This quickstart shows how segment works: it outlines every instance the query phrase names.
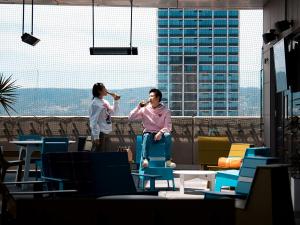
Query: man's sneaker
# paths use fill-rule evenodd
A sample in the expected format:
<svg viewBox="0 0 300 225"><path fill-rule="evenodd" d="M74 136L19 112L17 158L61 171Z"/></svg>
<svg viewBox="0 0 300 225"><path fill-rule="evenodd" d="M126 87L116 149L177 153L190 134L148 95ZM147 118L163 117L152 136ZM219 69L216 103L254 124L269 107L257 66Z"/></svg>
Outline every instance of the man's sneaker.
<svg viewBox="0 0 300 225"><path fill-rule="evenodd" d="M175 163L170 160L166 161L166 167L175 168L176 167L176 163Z"/></svg>
<svg viewBox="0 0 300 225"><path fill-rule="evenodd" d="M149 165L149 163L147 159L144 159L142 163L142 167L145 168L147 168Z"/></svg>

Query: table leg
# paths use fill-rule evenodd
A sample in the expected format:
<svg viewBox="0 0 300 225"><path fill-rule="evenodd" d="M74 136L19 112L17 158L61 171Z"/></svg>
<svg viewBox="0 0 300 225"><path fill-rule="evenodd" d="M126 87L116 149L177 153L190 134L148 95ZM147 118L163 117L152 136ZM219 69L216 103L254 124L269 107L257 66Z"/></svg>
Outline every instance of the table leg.
<svg viewBox="0 0 300 225"><path fill-rule="evenodd" d="M151 191L155 191L155 178L151 177L150 178L150 189Z"/></svg>
<svg viewBox="0 0 300 225"><path fill-rule="evenodd" d="M211 175L211 177L210 175L208 181L210 184L210 186L209 187L211 191L214 191L215 189L215 175Z"/></svg>
<svg viewBox="0 0 300 225"><path fill-rule="evenodd" d="M15 180L16 183L18 181L18 177L22 175L20 173L19 175L20 168L19 167L21 166L22 167L22 165L20 165L18 166L17 171L17 172ZM22 149L25 147L19 146L19 147L19 160L22 160Z"/></svg>
<svg viewBox="0 0 300 225"><path fill-rule="evenodd" d="M184 194L184 174L180 174L180 194Z"/></svg>
<svg viewBox="0 0 300 225"><path fill-rule="evenodd" d="M24 169L23 181L27 181L29 176L30 166L31 156L34 150L35 149L31 146L29 144L26 148L25 162Z"/></svg>

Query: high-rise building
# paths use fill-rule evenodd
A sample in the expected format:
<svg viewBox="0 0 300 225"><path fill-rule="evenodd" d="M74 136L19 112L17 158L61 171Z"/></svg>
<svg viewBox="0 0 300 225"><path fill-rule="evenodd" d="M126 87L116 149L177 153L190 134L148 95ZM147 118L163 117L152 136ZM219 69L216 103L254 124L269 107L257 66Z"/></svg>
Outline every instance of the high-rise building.
<svg viewBox="0 0 300 225"><path fill-rule="evenodd" d="M177 9L158 9L158 74L157 79L158 83L157 87L163 91L163 102L168 105L174 116L238 116L239 84L239 11L229 11L223 10L213 11L209 10Z"/></svg>

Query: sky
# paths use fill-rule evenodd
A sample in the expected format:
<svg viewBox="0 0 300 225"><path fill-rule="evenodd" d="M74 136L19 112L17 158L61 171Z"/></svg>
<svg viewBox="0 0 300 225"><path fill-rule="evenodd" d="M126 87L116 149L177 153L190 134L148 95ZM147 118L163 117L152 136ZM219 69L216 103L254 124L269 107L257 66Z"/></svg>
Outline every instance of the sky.
<svg viewBox="0 0 300 225"><path fill-rule="evenodd" d="M142 87L156 86L157 62L157 9L151 8L133 8L133 46L138 47L139 56L90 56L89 49L92 45L92 7L74 6L44 6L38 5L34 6L34 25L33 30L34 36L42 40L34 47L22 42L20 37L22 33L22 5L9 5L1 4L0 9L0 73L7 75L13 75L19 85L25 88L31 87L90 88L96 82L102 82L111 89ZM240 11L240 86L259 86L260 57L262 42L261 38L262 30L262 10ZM95 7L95 47L115 46L128 47L130 34L130 8ZM31 6L26 4L25 21L25 32L31 33Z"/></svg>

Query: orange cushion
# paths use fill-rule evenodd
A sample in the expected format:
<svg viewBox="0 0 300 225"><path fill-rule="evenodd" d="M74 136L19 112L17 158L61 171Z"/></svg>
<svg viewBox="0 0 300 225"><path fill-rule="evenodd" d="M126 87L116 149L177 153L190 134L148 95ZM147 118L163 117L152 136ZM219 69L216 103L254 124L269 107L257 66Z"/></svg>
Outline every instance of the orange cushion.
<svg viewBox="0 0 300 225"><path fill-rule="evenodd" d="M239 169L241 165L242 161L242 158L238 157L228 157L230 158L224 157L220 157L218 160L218 167L225 168L232 168Z"/></svg>

